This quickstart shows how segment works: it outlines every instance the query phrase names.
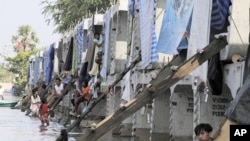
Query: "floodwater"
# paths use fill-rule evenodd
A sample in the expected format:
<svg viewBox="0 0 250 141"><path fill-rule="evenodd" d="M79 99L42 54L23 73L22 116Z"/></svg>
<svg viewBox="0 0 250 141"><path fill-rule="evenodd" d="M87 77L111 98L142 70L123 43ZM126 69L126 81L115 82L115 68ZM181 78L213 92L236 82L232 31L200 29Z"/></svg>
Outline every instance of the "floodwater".
<svg viewBox="0 0 250 141"><path fill-rule="evenodd" d="M60 134L60 130L64 128L63 126L59 124L54 122L50 122L50 126L46 127L46 129L42 129L39 127L41 123L39 119L34 117L26 116L25 117L25 112L21 112L21 110L17 109L11 109L8 107L0 107L0 140L3 141L55 141L56 139ZM8 100L12 100L16 98L8 95L6 96L5 94L5 99ZM69 141L75 141L75 139L71 137L70 136Z"/></svg>
<svg viewBox="0 0 250 141"><path fill-rule="evenodd" d="M0 141L55 141L56 139L60 134L61 129L65 129L65 127L60 124L56 122L51 121L49 126L45 129L41 129L40 127L41 123L39 119L35 117L27 116L25 116L25 112L21 112L21 110L19 109L12 109L8 107L0 107ZM125 137L113 136L109 134L109 135L104 136L100 141L131 141L131 137ZM71 141L75 141L77 140L75 139L85 132L78 133L80 132L69 132L69 136L68 140ZM5 93L5 99L11 101L16 99L16 97L10 96L10 94L6 95Z"/></svg>

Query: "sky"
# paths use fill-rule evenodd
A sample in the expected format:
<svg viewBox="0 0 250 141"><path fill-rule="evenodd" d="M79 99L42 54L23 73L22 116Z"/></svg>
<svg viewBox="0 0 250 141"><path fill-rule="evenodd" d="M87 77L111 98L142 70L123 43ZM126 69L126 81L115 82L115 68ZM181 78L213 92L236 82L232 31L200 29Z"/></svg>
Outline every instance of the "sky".
<svg viewBox="0 0 250 141"><path fill-rule="evenodd" d="M45 21L44 15L41 14L42 8L44 6L40 5L40 4L42 0L0 0L1 4L0 5L0 49L1 47L0 53L3 53L11 55L10 47L11 45L11 36L16 35L18 27L22 25L30 25L35 32L37 33L37 37L39 38L40 42L38 46L39 47L49 46L50 44L59 40L60 36L58 33L53 33L54 29L53 24L48 25ZM2 61L1 58L0 61Z"/></svg>

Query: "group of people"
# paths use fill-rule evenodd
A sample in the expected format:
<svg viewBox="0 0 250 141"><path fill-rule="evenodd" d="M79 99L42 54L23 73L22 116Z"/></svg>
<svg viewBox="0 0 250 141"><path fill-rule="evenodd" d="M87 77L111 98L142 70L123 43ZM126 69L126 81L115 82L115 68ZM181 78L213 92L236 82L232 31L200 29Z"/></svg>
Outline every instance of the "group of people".
<svg viewBox="0 0 250 141"><path fill-rule="evenodd" d="M41 121L41 126L44 126L44 124L49 125L48 114L49 109L57 99L61 96L64 89L64 86L60 78L56 78L56 83L52 92L52 95L50 96L48 104L47 105L46 94L43 93L46 87L45 85L42 85L42 90L39 91L41 93L38 93L38 88L34 88L32 91L31 101L30 110L35 114L39 115L39 117ZM81 88L79 91L78 89L74 89L73 94L73 98L71 99L71 103L74 107L73 112L76 116L80 114L78 108L80 103L83 102L87 102L90 100L91 96L90 92L90 88L87 80L83 80ZM212 141L212 138L210 137L210 133L214 130L210 124L205 123L201 123L194 128L194 132L196 136L198 141Z"/></svg>
<svg viewBox="0 0 250 141"><path fill-rule="evenodd" d="M41 126L44 126L46 122L47 127L49 124L48 116L49 108L51 108L53 104L60 96L61 95L64 88L63 84L61 82L60 78L56 78L56 83L53 89L52 90L50 96L46 90L46 86L47 85L43 84L39 87L36 87L32 89L32 94L30 100L30 106L28 110L27 111L26 115L30 115L31 113L31 116L39 117L41 121Z"/></svg>
<svg viewBox="0 0 250 141"><path fill-rule="evenodd" d="M41 121L43 127L46 122L47 126L49 125L48 115L49 109L50 109L55 106L54 105L57 100L61 97L65 88L65 86L61 79L59 77L55 79L55 84L50 91L46 91L46 86L47 85L43 84L39 87L37 87L33 88L31 92L32 94L30 98L30 102L29 107L26 113L26 115L31 115L32 116L38 117L42 120ZM88 85L88 81L84 80L80 89L74 89L73 92L73 96L71 100L71 105L72 103L73 108L71 113L76 116L81 114L80 109L79 111L79 106L81 102L87 102L90 100L91 96L89 90L90 92L90 88Z"/></svg>
<svg viewBox="0 0 250 141"><path fill-rule="evenodd" d="M41 127L44 127L46 123L46 126L49 126L49 122L48 115L49 108L48 107L46 98L40 98L39 94L38 93L38 88L34 88L33 90L32 88L32 93L30 106L28 111L27 111L26 115L32 114L32 116L38 116L40 118L41 122Z"/></svg>

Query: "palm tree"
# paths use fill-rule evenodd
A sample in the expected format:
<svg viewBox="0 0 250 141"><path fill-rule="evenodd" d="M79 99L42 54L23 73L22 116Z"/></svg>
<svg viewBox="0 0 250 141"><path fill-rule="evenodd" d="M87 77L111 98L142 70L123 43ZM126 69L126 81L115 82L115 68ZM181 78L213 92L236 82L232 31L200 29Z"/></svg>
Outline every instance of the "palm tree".
<svg viewBox="0 0 250 141"><path fill-rule="evenodd" d="M31 26L27 25L23 25L18 28L17 33L16 35L12 36L12 43L14 47L14 51L19 52L17 51L24 50L22 51L31 50L35 50L33 49L37 46L36 45L39 41L38 36L37 38L36 32L32 30Z"/></svg>

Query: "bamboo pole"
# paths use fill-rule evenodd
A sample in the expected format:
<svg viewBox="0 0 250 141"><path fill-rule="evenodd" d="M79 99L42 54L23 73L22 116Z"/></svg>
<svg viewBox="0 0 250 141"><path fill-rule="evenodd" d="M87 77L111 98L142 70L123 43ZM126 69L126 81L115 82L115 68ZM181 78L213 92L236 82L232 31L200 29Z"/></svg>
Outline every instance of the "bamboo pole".
<svg viewBox="0 0 250 141"><path fill-rule="evenodd" d="M199 52L197 53L178 67L176 70L172 70L171 67L167 67L163 69L161 74L157 75L156 79L152 80L148 86L139 94L133 99L126 104L125 104L124 108L121 108L116 111L97 124L92 131L88 130L87 133L81 136L76 140L79 141L96 141L106 133L114 128L124 120L149 102L153 99L157 97L158 95L163 94L172 86L181 79L183 78L198 67L207 60L213 56L226 46L227 42L225 38L221 38L213 41L206 47L203 50L203 52Z"/></svg>
<svg viewBox="0 0 250 141"><path fill-rule="evenodd" d="M67 128L67 132L71 131L73 128L80 125L81 120L83 120L86 115L93 109L95 105L99 103L104 97L105 99L106 93L105 95L104 93L95 100L90 102L87 108L86 109L77 120L72 123L72 125ZM138 62L140 62L141 58L140 56L134 60L129 67L128 67L121 73L120 74L118 78L109 86L107 91L109 91L109 89L113 87L119 83L128 71L135 67Z"/></svg>

